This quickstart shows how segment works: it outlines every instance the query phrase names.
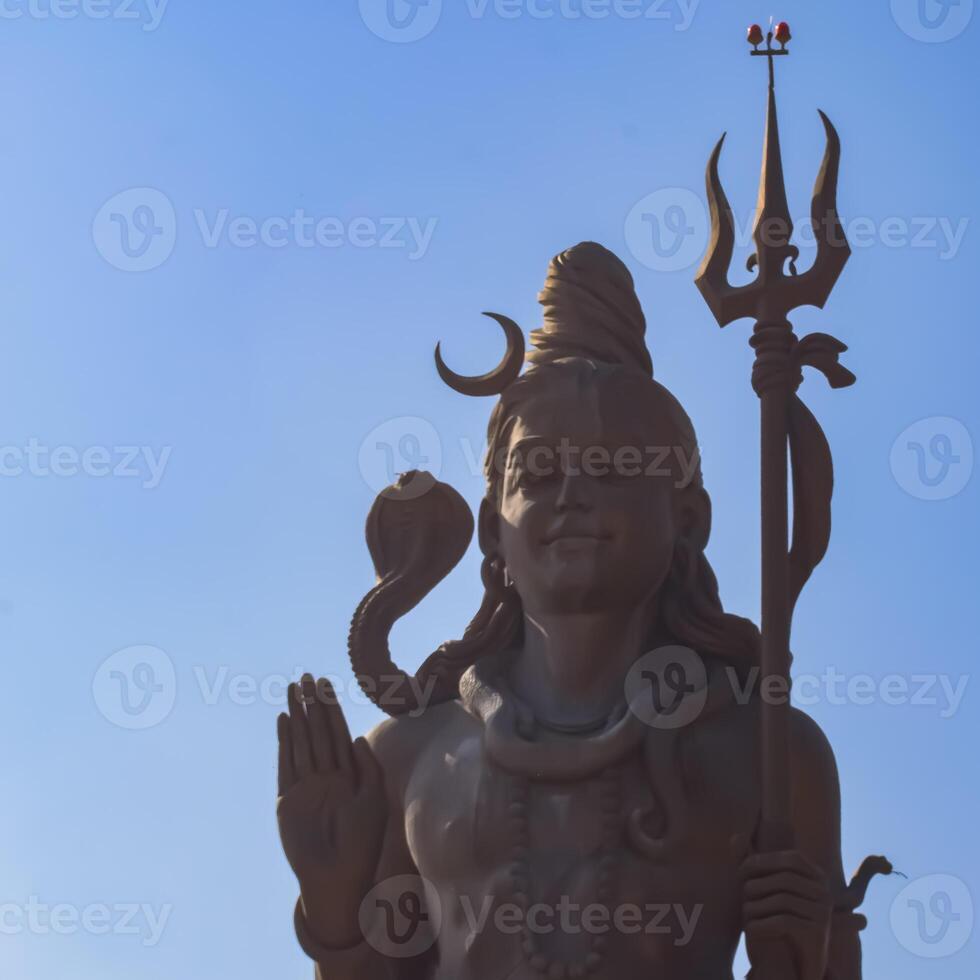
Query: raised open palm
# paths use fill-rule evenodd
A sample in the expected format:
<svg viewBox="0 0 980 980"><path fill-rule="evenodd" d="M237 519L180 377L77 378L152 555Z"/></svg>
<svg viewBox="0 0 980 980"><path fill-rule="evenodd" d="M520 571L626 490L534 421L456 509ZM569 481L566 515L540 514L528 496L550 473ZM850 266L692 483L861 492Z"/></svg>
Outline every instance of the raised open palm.
<svg viewBox="0 0 980 980"><path fill-rule="evenodd" d="M387 818L387 805L382 771L368 743L362 738L352 743L349 730L331 684L306 674L300 684L289 685L289 712L278 717L279 757L279 796L277 812L281 840L289 862L300 883L305 909L312 928L323 941L341 944L358 940L358 912L361 901L372 886L383 843Z"/></svg>

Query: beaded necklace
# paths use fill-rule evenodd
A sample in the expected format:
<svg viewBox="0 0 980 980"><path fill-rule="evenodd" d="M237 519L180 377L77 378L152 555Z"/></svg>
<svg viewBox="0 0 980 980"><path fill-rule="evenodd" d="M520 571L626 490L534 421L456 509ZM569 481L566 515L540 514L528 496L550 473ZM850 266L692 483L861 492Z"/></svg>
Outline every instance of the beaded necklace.
<svg viewBox="0 0 980 980"><path fill-rule="evenodd" d="M597 972L607 951L608 937L602 933L592 936L591 950L582 961L570 963L543 955L527 920L531 888L530 847L530 778L515 775L512 780L511 801L509 807L509 823L512 843L510 872L513 903L526 915L522 935L522 946L526 961L534 971L552 980L575 980ZM615 766L603 771L600 777L600 794L602 813L602 841L599 860L598 886L596 896L599 904L605 906L614 894L617 861L616 854L622 831L622 791L621 774Z"/></svg>

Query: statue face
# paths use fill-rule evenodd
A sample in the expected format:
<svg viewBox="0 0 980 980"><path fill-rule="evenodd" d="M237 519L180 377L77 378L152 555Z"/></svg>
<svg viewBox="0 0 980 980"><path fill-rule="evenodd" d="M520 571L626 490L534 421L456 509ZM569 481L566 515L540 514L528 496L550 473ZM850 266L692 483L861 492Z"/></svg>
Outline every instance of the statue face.
<svg viewBox="0 0 980 980"><path fill-rule="evenodd" d="M670 440L650 415L651 400L643 397L642 385L614 376L564 371L541 393L519 404L506 451L495 464L503 469L497 526L498 547L527 612L569 613L632 609L647 601L662 585L672 563L677 522L675 480L663 455Z"/></svg>

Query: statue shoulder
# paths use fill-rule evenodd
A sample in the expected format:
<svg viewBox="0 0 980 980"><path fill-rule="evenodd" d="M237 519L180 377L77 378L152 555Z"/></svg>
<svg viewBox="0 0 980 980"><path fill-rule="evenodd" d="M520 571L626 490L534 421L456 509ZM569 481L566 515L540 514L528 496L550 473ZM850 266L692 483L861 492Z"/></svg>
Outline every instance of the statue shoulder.
<svg viewBox="0 0 980 980"><path fill-rule="evenodd" d="M825 870L833 888L837 891L845 887L841 859L841 797L837 764L830 741L819 725L807 714L794 708L791 721L793 762L792 800L793 822L799 848Z"/></svg>
<svg viewBox="0 0 980 980"><path fill-rule="evenodd" d="M835 755L828 737L816 721L800 709L793 707L790 714L790 735L794 783L802 793L812 793L837 800L839 793L839 779ZM718 750L723 743L731 742L731 751L755 753L759 738L760 704L756 698L747 705L731 705L708 723L712 745ZM728 753L720 752L721 758L729 758Z"/></svg>
<svg viewBox="0 0 980 980"><path fill-rule="evenodd" d="M800 773L800 780L803 784L826 789L832 787L836 793L838 782L836 759L830 741L818 723L802 710L794 707L791 713L791 725L795 770Z"/></svg>
<svg viewBox="0 0 980 980"><path fill-rule="evenodd" d="M408 714L387 719L372 730L366 737L383 769L391 791L401 798L410 778L426 757L433 753L444 753L454 750L463 739L482 732L482 725L455 700L430 706L420 714Z"/></svg>

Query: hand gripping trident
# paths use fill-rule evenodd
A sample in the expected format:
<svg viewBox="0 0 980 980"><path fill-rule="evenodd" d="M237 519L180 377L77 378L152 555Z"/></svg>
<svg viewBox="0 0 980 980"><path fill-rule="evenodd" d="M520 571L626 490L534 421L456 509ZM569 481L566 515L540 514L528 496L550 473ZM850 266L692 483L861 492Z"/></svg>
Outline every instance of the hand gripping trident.
<svg viewBox="0 0 980 980"><path fill-rule="evenodd" d="M788 55L789 27L782 23L766 39L766 48L759 50L763 34L756 24L748 31L753 55L767 57L769 69L768 109L760 187L753 236L757 251L748 260L748 270L759 270L753 283L735 288L727 277L735 240L734 216L719 179L718 166L724 135L710 157L706 181L712 228L708 249L695 282L721 327L746 316L757 319L750 345L757 351L751 382L761 401L762 607L762 680L782 696L761 698L761 820L756 844L761 851L792 850L790 720L790 631L793 608L805 583L829 544L833 471L829 448L819 425L797 396L804 365L820 369L834 389L852 384L856 377L837 362L846 345L819 332L798 340L786 315L804 304L823 308L851 253L835 206L841 143L829 118L820 111L828 143L812 201L812 222L818 248L813 267L799 275L795 266L800 250L790 242L793 230L786 199L775 102L774 57ZM753 963L752 980L792 980L799 976L786 945L767 950L764 963ZM792 548L788 541L788 449L792 458L794 518ZM774 36L781 48L771 46Z"/></svg>

